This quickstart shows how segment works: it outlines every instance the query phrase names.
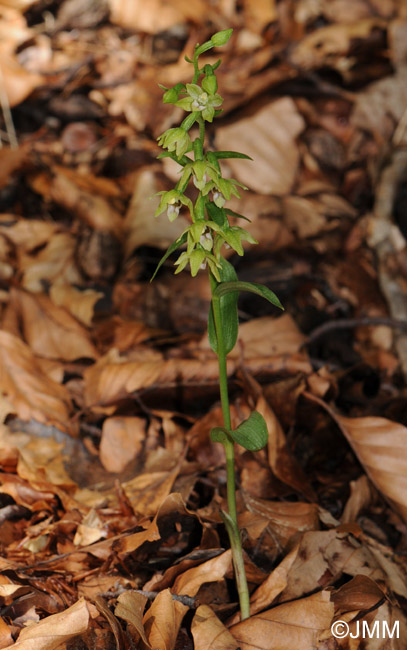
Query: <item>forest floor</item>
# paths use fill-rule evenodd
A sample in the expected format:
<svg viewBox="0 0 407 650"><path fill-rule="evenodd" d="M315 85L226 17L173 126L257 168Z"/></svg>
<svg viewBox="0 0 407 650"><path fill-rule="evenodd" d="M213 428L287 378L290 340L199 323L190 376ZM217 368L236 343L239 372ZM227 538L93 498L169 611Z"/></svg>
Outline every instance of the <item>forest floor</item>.
<svg viewBox="0 0 407 650"><path fill-rule="evenodd" d="M405 650L407 642L407 253L407 6L398 0L171 0L17 0L0 2L0 648L34 649L255 650ZM250 188L229 206L252 220L246 227L260 244L245 246L245 256L228 255L241 280L263 283L278 295L285 313L251 294L239 299L239 340L228 361L233 421L238 425L254 407L266 418L269 446L256 454L237 447L238 510L251 598L251 619L240 621L228 539L219 512L226 507L224 448L209 441L209 429L221 425L216 359L205 334L210 297L207 273L174 275L173 259L169 258L151 284L150 279L164 251L187 227L186 213L170 224L165 214L154 219L158 191L171 189L178 177L171 159L157 160L159 134L180 122L181 110L162 103L162 88L192 79L185 57L215 32L232 27L234 32L228 46L206 56L209 63L223 58L217 74L225 111L209 128L210 147L246 152L254 161L229 160L222 170Z"/></svg>

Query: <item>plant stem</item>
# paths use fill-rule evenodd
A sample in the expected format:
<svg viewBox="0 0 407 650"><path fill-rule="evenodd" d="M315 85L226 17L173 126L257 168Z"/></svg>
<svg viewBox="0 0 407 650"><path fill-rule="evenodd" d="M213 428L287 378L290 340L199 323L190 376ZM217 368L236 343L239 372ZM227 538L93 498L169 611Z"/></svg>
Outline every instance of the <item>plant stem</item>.
<svg viewBox="0 0 407 650"><path fill-rule="evenodd" d="M244 563L241 539L237 519L235 476L235 457L234 442L227 439L224 443L226 458L228 517L224 517L225 522L230 541L241 613L241 620L249 619L250 613L249 593ZM210 278L212 297L212 307L217 340L217 351L219 370L219 378L220 394L224 426L227 430L231 430L231 421L228 390L227 369L227 355L225 350L220 302L221 299L212 294L217 285L216 280L210 272Z"/></svg>

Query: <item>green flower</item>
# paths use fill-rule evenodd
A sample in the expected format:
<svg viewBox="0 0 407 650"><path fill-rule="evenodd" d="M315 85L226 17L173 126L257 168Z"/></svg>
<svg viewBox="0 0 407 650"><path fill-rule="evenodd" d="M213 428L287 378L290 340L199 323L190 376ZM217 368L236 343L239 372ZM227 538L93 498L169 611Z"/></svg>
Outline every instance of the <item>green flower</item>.
<svg viewBox="0 0 407 650"><path fill-rule="evenodd" d="M181 127L167 129L158 139L158 144L164 148L168 149L169 152L175 151L178 158L181 158L184 154L192 149L192 143L189 135L187 131Z"/></svg>
<svg viewBox="0 0 407 650"><path fill-rule="evenodd" d="M215 258L213 254L204 249L202 246L199 245L191 251L193 252L184 251L174 263L178 267L174 273L177 274L183 270L189 262L192 277L196 276L199 270L204 270L208 264L211 271L218 281L220 281L219 269L220 265Z"/></svg>
<svg viewBox="0 0 407 650"><path fill-rule="evenodd" d="M188 206L192 217L193 215L193 206L191 200L187 197L185 197L183 193L177 190L171 190L169 191L163 191L156 193L161 196L160 203L156 211L154 216L158 216L167 209L167 215L170 221L174 221L178 215L182 205Z"/></svg>
<svg viewBox="0 0 407 650"><path fill-rule="evenodd" d="M223 99L218 93L212 94L207 92L197 84L186 84L186 88L188 96L176 102L176 105L188 111L201 112L204 119L210 122L212 122L215 112L215 108L221 106Z"/></svg>

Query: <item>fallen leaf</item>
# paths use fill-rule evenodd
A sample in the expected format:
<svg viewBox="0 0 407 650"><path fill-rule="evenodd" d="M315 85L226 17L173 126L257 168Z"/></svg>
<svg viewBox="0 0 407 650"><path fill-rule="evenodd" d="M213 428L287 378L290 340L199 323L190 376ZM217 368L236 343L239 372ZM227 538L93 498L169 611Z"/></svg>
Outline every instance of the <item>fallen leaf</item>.
<svg viewBox="0 0 407 650"><path fill-rule="evenodd" d="M179 628L179 621L177 620L175 602L169 589L165 589L157 595L152 604L144 616L143 621L146 636L148 640L148 646L157 650L174 650Z"/></svg>
<svg viewBox="0 0 407 650"><path fill-rule="evenodd" d="M85 328L63 308L57 306L44 294L33 294L13 288L10 292L10 298L9 309L14 309L21 320L24 337L34 353L49 359L59 359L71 361L81 358L97 358L98 354Z"/></svg>
<svg viewBox="0 0 407 650"><path fill-rule="evenodd" d="M293 100L288 97L284 97L268 104L257 112L254 116L241 119L232 124L219 127L216 132L216 140L217 148L228 150L232 141L235 150L241 151L255 160L255 165L251 161L235 159L228 160L228 165L231 169L235 178L261 194L271 194L281 196L289 192L294 181L299 160L299 152L296 142L296 138L305 127L304 120L299 113Z"/></svg>
<svg viewBox="0 0 407 650"><path fill-rule="evenodd" d="M235 639L225 626L219 619L210 607L206 605L200 605L197 609L191 624L191 631L194 641L194 650L206 650L209 648L212 650L238 650L238 644Z"/></svg>
<svg viewBox="0 0 407 650"><path fill-rule="evenodd" d="M233 626L229 630L240 646L241 650L287 650L287 648L301 648L301 650L314 650L317 646L319 635L330 626L334 613L334 606L330 599L330 592L322 591L306 598L285 603L237 624Z"/></svg>
<svg viewBox="0 0 407 650"><path fill-rule="evenodd" d="M159 197L154 196L162 187L158 185L156 175L148 168L140 172L135 182L134 191L123 224L125 236L124 247L125 256L129 257L134 250L141 246L154 246L160 248L166 248L183 233L190 223L181 214L176 221L170 222L165 212L157 217L152 217L159 203Z"/></svg>
<svg viewBox="0 0 407 650"><path fill-rule="evenodd" d="M130 461L134 460L141 451L146 435L146 423L143 418L135 417L122 417L117 416L106 419L103 424L101 441L100 446L100 459L102 464L108 471L117 473L122 471Z"/></svg>
<svg viewBox="0 0 407 650"><path fill-rule="evenodd" d="M99 299L103 297L104 293L89 289L81 291L70 285L64 284L55 284L51 286L49 294L52 301L56 306L66 308L73 316L87 327L91 327L94 314L94 308Z"/></svg>
<svg viewBox="0 0 407 650"><path fill-rule="evenodd" d="M148 6L144 5L143 0L135 0L130 4L125 0L109 0L110 10L110 17L113 23L119 24L127 29L135 29L152 34L156 34L172 27L177 24L183 24L187 18L199 23L207 16L208 8L201 0L179 0L175 3L168 4L163 0L150 0Z"/></svg>
<svg viewBox="0 0 407 650"><path fill-rule="evenodd" d="M55 650L60 647L62 643L66 642L75 637L85 633L88 627L89 615L85 599L82 598L73 605L62 612L50 616L40 621L25 628L21 631L17 641L13 647L17 650Z"/></svg>
<svg viewBox="0 0 407 650"><path fill-rule="evenodd" d="M134 591L128 590L119 595L115 609L115 616L119 617L132 624L139 636L146 645L150 647L145 633L143 621L143 614L147 600L147 597Z"/></svg>
<svg viewBox="0 0 407 650"><path fill-rule="evenodd" d="M71 407L69 394L66 388L50 380L42 371L29 347L19 339L5 331L0 331L0 346L2 361L0 368L0 383L1 389L15 409L19 417L24 420L34 419L47 424L52 424L64 431L71 431L72 427L69 418L69 412Z"/></svg>
<svg viewBox="0 0 407 650"><path fill-rule="evenodd" d="M376 417L346 418L334 414L334 417L372 482L382 493L403 517L407 522L407 427L384 418Z"/></svg>

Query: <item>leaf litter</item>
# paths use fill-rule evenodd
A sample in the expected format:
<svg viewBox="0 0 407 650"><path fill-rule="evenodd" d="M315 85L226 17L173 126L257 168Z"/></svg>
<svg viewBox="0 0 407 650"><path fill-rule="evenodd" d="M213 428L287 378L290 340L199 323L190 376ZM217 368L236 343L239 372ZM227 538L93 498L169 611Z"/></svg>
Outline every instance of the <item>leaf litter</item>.
<svg viewBox="0 0 407 650"><path fill-rule="evenodd" d="M400 149L405 141L405 9L397 1L273 2L235 1L152 3L101 2L65 0L57 7L42 0L14 2L0 1L1 64L0 171L0 546L0 648L134 648L217 650L365 649L404 649L407 636L406 492L406 361L391 286L406 287L405 189L400 176ZM251 618L240 623L226 534L219 512L224 507L226 479L222 447L209 441L209 429L222 425L217 390L217 365L204 332L210 297L204 280L174 279L169 259L152 285L148 282L163 251L186 224L154 220L154 192L170 188L174 173L170 161L157 162L156 136L178 122L177 108L162 105L158 82L170 85L188 79L183 56L212 33L233 26L235 34L218 73L226 110L212 139L213 147L246 151L255 161L230 160L224 169L250 187L238 209L251 218L250 230L261 244L247 248L244 260L230 257L243 282L266 283L280 298L286 312L278 317L253 294L239 301L240 338L228 361L234 429L256 408L268 422L268 448L256 454L238 447L237 464L239 518L251 597ZM356 631L364 621L370 630L398 630L398 634L362 638ZM334 638L331 625L344 620L355 638ZM392 217L378 213L386 197Z"/></svg>

